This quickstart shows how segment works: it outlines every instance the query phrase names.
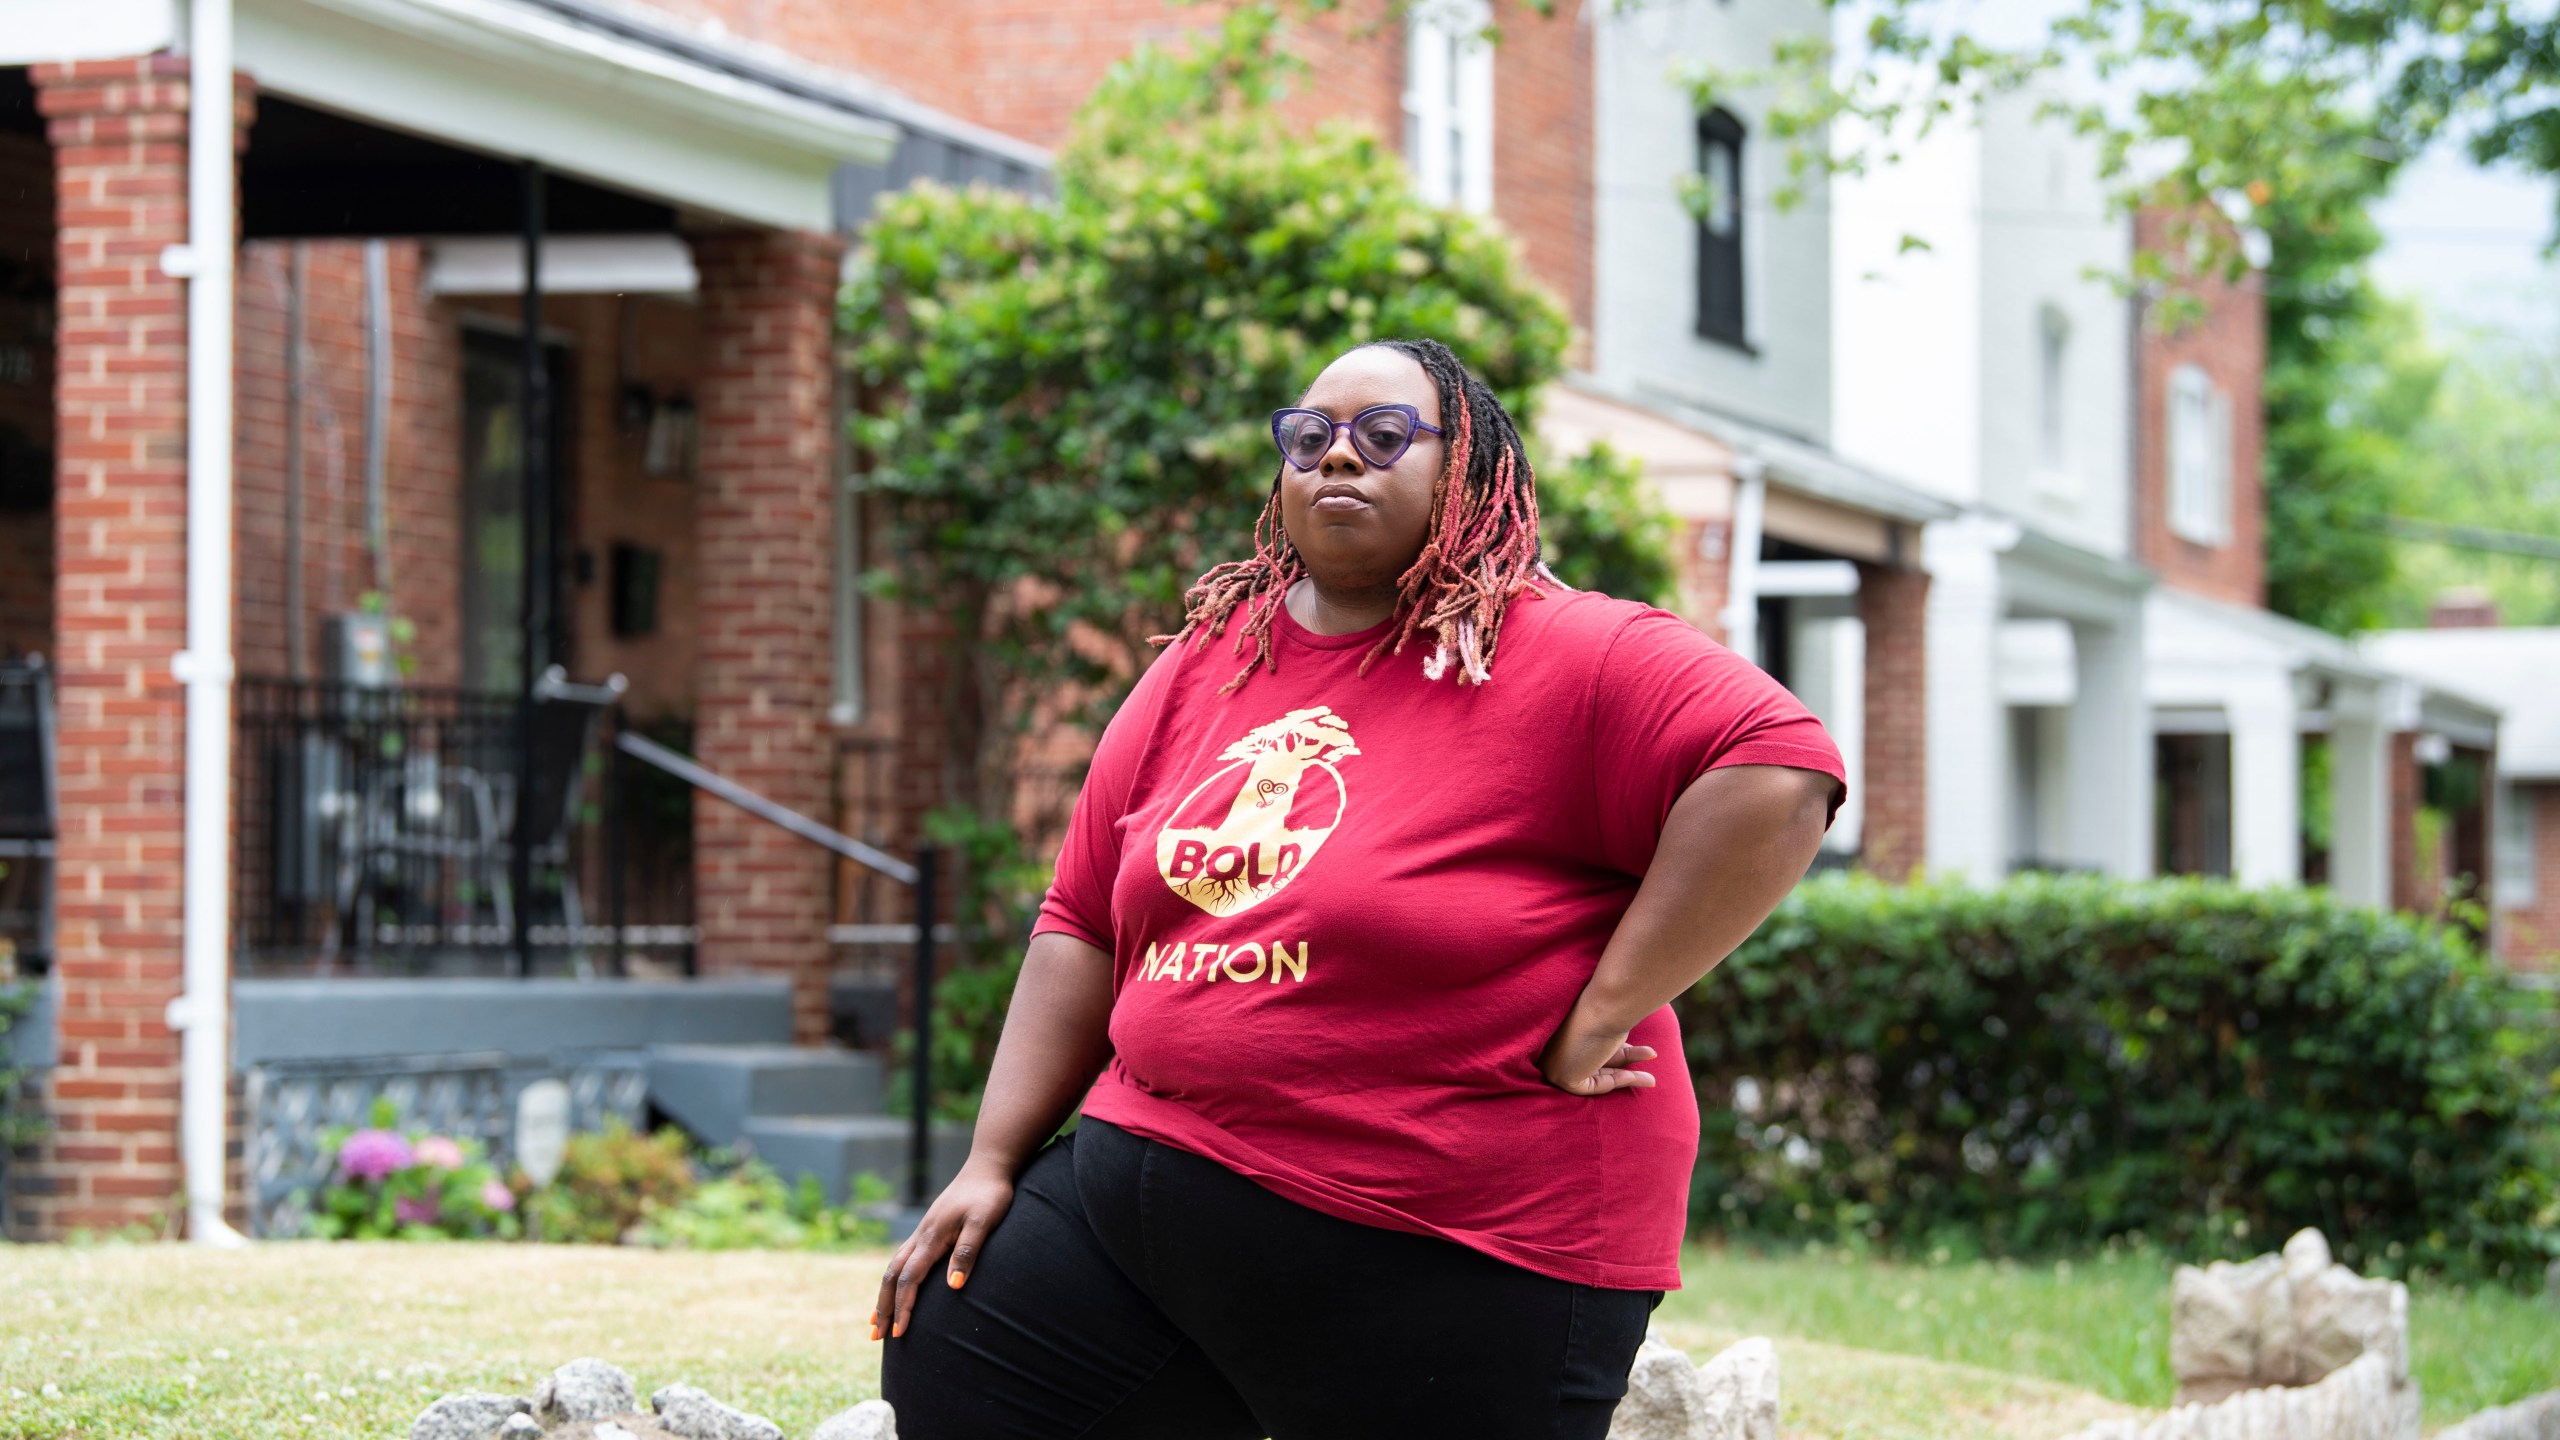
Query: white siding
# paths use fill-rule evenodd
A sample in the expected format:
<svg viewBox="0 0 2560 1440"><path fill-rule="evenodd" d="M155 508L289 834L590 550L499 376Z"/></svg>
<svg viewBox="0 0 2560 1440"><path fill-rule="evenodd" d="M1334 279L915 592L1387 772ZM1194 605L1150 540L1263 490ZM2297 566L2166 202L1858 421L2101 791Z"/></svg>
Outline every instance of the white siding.
<svg viewBox="0 0 2560 1440"><path fill-rule="evenodd" d="M1746 350L1697 336L1696 222L1681 202L1679 184L1697 165L1697 113L1673 69L1702 59L1732 71L1765 68L1781 34L1818 33L1828 22L1819 0L1757 0L1746 7L1709 0L1667 0L1660 4L1588 11L1597 30L1594 363L1603 380L1632 391L1652 390L1821 444L1831 438L1828 198L1818 183L1799 207L1781 215L1770 199L1784 170L1783 148L1767 140L1764 98L1747 94L1726 97L1724 104L1748 129L1743 158Z"/></svg>

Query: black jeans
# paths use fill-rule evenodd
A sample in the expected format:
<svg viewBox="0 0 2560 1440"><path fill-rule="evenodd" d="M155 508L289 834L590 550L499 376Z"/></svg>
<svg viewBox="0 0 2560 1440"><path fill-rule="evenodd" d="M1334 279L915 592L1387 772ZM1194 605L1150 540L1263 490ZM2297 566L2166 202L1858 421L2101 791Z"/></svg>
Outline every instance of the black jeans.
<svg viewBox="0 0 2560 1440"><path fill-rule="evenodd" d="M1540 1275L1444 1240L1352 1223L1299 1206L1212 1162L1092 1119L1035 1157L964 1290L952 1292L937 1273L923 1286L907 1335L888 1342L882 1376L902 1440L1427 1440L1603 1440L1658 1293L1595 1288Z"/></svg>

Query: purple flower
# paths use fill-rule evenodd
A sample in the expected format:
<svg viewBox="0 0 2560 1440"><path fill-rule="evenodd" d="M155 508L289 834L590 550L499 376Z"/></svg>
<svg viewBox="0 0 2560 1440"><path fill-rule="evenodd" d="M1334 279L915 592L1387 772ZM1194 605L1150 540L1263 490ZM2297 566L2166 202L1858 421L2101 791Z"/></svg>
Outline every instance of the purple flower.
<svg viewBox="0 0 2560 1440"><path fill-rule="evenodd" d="M433 1225L438 1217L438 1205L434 1198L403 1198L395 1200L395 1218L401 1225Z"/></svg>
<svg viewBox="0 0 2560 1440"><path fill-rule="evenodd" d="M484 1207L500 1213L511 1211L516 1205L516 1196L503 1182L493 1178L484 1183L480 1197Z"/></svg>
<svg viewBox="0 0 2560 1440"><path fill-rule="evenodd" d="M414 1148L414 1162L449 1171L459 1169L465 1162L464 1154L459 1144L450 1138L432 1135L419 1139Z"/></svg>
<svg viewBox="0 0 2560 1440"><path fill-rule="evenodd" d="M355 1131L342 1143L338 1157L339 1168L344 1175L354 1179L377 1182L413 1163L412 1147L395 1133L377 1128Z"/></svg>

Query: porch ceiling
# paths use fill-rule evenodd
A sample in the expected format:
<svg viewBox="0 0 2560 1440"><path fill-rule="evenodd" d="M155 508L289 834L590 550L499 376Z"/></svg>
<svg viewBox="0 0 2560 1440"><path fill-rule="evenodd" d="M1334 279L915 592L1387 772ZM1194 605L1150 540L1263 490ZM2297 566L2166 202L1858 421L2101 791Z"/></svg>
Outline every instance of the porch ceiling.
<svg viewBox="0 0 2560 1440"><path fill-rule="evenodd" d="M372 236L518 234L521 224L517 163L275 96L262 97L241 167L243 235L252 239ZM556 173L546 186L546 230L564 234L665 232L674 229L677 211L671 205Z"/></svg>

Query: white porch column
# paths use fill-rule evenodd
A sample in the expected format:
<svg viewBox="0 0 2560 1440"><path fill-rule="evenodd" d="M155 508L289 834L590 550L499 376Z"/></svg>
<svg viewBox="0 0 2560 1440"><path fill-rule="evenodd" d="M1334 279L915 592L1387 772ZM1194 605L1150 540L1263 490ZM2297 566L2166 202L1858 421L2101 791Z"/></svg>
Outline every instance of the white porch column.
<svg viewBox="0 0 2560 1440"><path fill-rule="evenodd" d="M2376 686L2340 683L2333 692L2330 737L2332 836L2329 859L2329 886L2338 899L2356 905L2381 906L2388 904L2390 868L2390 811L2388 789L2389 728L2384 721Z"/></svg>
<svg viewBox="0 0 2560 1440"><path fill-rule="evenodd" d="M2233 878L2251 887L2299 883L2301 876L2299 799L2301 754L2298 703L2289 672L2273 671L2252 675L2230 693Z"/></svg>
<svg viewBox="0 0 2560 1440"><path fill-rule="evenodd" d="M2152 820L2153 740L2144 683L2142 609L2138 599L2125 605L2113 624L2073 622L2076 691L2069 713L2067 832L2060 852L2074 862L2095 865L2111 875L2140 878L2153 870Z"/></svg>
<svg viewBox="0 0 2560 1440"><path fill-rule="evenodd" d="M2008 724L1999 684L1997 643L2002 607L1998 556L2017 543L2020 533L2014 522L1972 513L1925 526L1921 554L1930 579L1926 611L1926 851L1931 867L1983 885L2003 879L2008 861Z"/></svg>

